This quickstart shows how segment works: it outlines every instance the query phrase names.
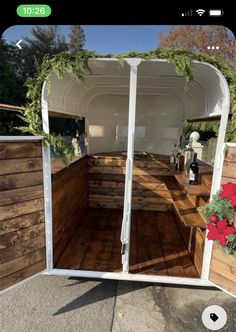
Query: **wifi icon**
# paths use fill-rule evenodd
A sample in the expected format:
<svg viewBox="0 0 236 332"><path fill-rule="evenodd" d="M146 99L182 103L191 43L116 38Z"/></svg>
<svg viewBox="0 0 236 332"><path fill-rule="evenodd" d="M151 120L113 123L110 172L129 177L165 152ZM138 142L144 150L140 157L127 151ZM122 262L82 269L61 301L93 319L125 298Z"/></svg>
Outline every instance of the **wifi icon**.
<svg viewBox="0 0 236 332"><path fill-rule="evenodd" d="M198 9L197 11L196 9L196 13L200 16L202 16L205 12L206 11L202 9Z"/></svg>

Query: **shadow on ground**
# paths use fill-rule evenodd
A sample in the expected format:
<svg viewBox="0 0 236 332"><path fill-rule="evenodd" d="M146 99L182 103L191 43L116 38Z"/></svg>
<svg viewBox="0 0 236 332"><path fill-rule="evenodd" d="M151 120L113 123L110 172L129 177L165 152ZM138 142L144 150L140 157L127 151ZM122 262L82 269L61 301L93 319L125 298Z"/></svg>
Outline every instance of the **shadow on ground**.
<svg viewBox="0 0 236 332"><path fill-rule="evenodd" d="M94 303L103 301L110 298L114 297L114 288L116 292L117 284L117 282L112 280L105 280L103 281L102 281L97 285L90 289L82 295L72 301L57 311L54 315L55 316L74 310L78 309L83 307ZM70 278L70 280L76 281L73 283L69 284L63 287L72 287L77 285L83 283L94 281L99 281L95 279L91 280L85 280L77 278Z"/></svg>
<svg viewBox="0 0 236 332"><path fill-rule="evenodd" d="M101 282L91 289L90 289L82 295L72 301L64 306L54 313L54 316L60 315L70 311L75 310L94 303L103 301L110 298L114 296L114 287L117 293L117 285L119 282L119 296L138 290L154 286L153 287L153 296L157 305L163 308L163 315L168 317L171 315L166 313L165 308L168 308L168 304L171 298L166 294L168 294L168 290L173 293L173 289L177 290L182 289L198 290L202 290L202 288L196 287L191 287L171 285L158 285L149 283L121 281L110 280L92 279L84 279L73 277L67 279L74 282L66 285L63 287L72 287L90 281ZM217 290L214 288L204 288L204 291L214 292ZM157 286L158 290L155 289ZM189 309L191 312L191 307ZM186 315L188 316L188 312Z"/></svg>

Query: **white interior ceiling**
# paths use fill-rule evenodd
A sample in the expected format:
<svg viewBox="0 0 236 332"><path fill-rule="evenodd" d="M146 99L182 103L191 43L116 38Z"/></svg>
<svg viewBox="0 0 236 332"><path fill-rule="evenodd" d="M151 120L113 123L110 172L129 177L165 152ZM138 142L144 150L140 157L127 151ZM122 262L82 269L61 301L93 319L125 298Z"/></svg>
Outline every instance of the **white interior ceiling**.
<svg viewBox="0 0 236 332"><path fill-rule="evenodd" d="M138 127L135 142L135 149L165 154L169 152L173 144L177 142L182 129L182 123L184 119L210 116L212 114L220 114L225 107L227 92L227 86L220 73L211 65L204 63L194 62L193 66L194 72L194 78L185 89L185 79L176 75L173 65L164 60L143 60L138 67L137 96L136 127ZM81 83L66 72L63 80L58 79L54 73L50 78L50 93L42 96L48 103L49 111L85 117L88 135L89 153L126 150L127 142L127 137L124 133L128 123L129 83L130 67L125 61L122 66L116 59L96 59L89 62L91 73L85 76L85 82Z"/></svg>

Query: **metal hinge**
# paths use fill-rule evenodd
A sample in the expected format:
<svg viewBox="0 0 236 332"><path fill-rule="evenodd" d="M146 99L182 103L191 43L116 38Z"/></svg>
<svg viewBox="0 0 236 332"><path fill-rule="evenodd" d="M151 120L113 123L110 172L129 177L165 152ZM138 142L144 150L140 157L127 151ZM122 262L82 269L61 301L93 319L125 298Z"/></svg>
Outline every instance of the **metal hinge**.
<svg viewBox="0 0 236 332"><path fill-rule="evenodd" d="M121 255L124 255L126 251L126 244L124 244L126 243L122 244L121 251Z"/></svg>

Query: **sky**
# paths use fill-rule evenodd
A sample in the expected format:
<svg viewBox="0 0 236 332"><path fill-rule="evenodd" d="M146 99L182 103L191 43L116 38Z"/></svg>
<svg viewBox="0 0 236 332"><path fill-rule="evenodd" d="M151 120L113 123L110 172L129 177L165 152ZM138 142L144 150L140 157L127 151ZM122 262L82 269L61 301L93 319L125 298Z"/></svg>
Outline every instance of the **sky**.
<svg viewBox="0 0 236 332"><path fill-rule="evenodd" d="M85 46L84 48L95 51L99 53L111 53L115 54L133 50L140 51L149 51L155 49L157 46L159 32L168 33L169 26L165 25L160 26L156 25L82 25L85 32L86 40ZM17 42L25 37L30 36L30 30L35 26L31 25L19 25L8 28L3 34L4 38L9 42ZM62 34L67 35L68 33L68 26L62 25L60 28Z"/></svg>

